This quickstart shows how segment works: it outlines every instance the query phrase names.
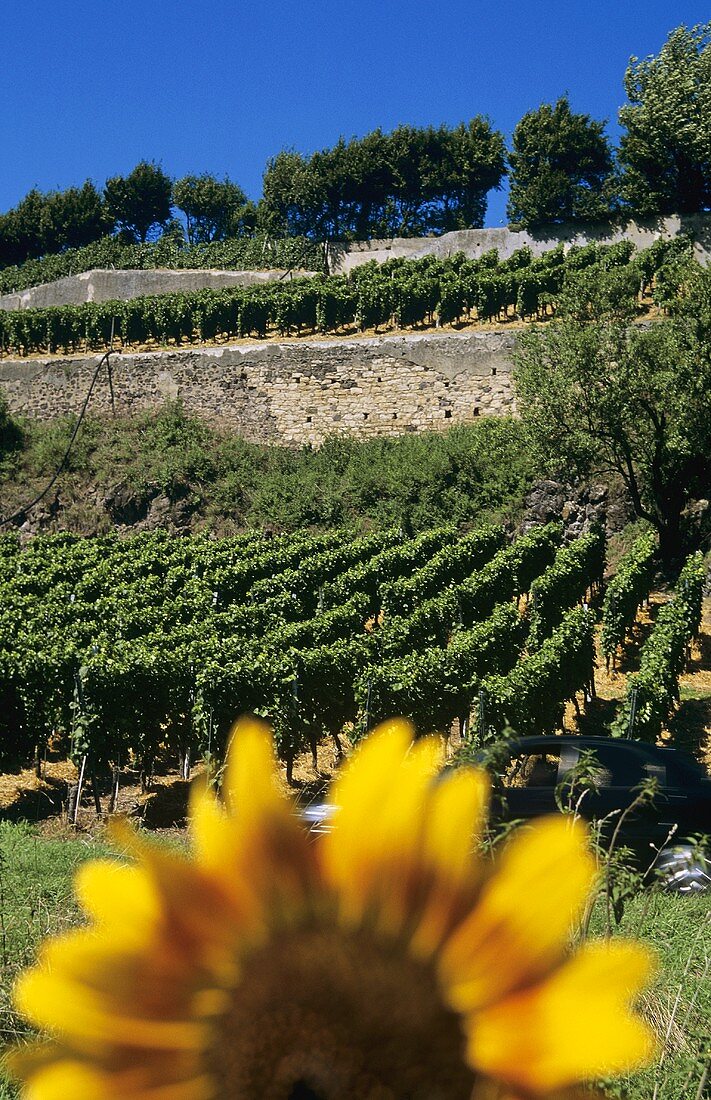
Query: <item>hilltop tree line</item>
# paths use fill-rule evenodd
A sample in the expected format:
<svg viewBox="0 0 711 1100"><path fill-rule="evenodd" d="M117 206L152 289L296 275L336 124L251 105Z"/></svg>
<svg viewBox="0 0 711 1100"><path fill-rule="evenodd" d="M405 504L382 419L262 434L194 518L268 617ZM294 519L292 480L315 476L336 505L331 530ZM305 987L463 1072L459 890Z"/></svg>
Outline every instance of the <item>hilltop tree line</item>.
<svg viewBox="0 0 711 1100"><path fill-rule="evenodd" d="M203 174L174 181L155 163L142 162L127 175L111 177L101 191L92 182L47 194L34 189L17 206L0 217L0 267L82 246L111 234L131 243L163 235L189 245L262 234L272 238L300 236L320 241L341 241L396 236L418 236L483 225L488 191L499 188L507 173L511 187L507 211L511 226L536 230L562 223L598 222L619 218L693 214L711 210L711 24L673 31L657 56L631 60L623 81L628 102L618 112L622 133L618 150L612 147L603 122L573 111L566 96L526 113L515 128L508 153L503 135L481 116L455 127L400 126L388 134L378 130L306 156L286 149L270 160L264 173L262 199L255 205L236 182Z"/></svg>

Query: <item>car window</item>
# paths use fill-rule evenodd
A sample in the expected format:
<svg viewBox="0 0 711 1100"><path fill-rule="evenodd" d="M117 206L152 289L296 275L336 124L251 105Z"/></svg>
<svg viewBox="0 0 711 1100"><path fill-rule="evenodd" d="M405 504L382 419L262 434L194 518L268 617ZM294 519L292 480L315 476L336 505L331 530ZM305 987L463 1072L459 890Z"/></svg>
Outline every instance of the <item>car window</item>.
<svg viewBox="0 0 711 1100"><path fill-rule="evenodd" d="M613 742L608 746L596 745L593 751L598 765L594 770L594 778L597 785L602 786L633 786L639 784L646 775L643 763L634 753L627 750L618 742Z"/></svg>
<svg viewBox="0 0 711 1100"><path fill-rule="evenodd" d="M667 769L665 765L654 762L645 763L644 769L646 777L652 779L656 780L659 785L663 787L667 785Z"/></svg>
<svg viewBox="0 0 711 1100"><path fill-rule="evenodd" d="M706 774L693 758L689 758L680 752L675 752L674 757L668 756L663 760L667 773L668 785L685 787L694 784Z"/></svg>
<svg viewBox="0 0 711 1100"><path fill-rule="evenodd" d="M540 787L555 787L558 782L558 774L560 754L548 752L544 753L521 753L511 759L507 766L503 776L503 784L506 789L513 789Z"/></svg>

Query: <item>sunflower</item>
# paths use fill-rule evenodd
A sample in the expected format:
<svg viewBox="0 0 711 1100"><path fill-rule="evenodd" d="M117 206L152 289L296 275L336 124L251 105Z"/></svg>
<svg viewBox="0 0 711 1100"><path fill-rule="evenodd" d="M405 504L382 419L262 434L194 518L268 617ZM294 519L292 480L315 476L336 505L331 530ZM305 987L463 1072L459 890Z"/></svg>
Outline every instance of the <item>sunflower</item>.
<svg viewBox="0 0 711 1100"><path fill-rule="evenodd" d="M426 1100L518 1100L565 1095L576 1082L633 1068L649 1059L651 1035L628 1005L649 974L649 957L637 944L620 942L587 946L571 957L567 949L570 926L580 913L596 874L583 829L559 817L517 832L495 864L477 854L474 839L483 829L489 788L482 772L465 768L437 776L440 748L432 738L412 744L412 729L404 722L387 723L362 743L335 783L333 829L317 839L307 834L289 801L280 793L269 730L245 719L235 728L226 768L223 805L199 784L191 796L192 857L188 858L145 842L125 827L123 836L136 862L95 861L80 870L76 890L89 924L46 944L37 965L21 977L14 994L19 1011L51 1038L13 1053L9 1060L31 1100L295 1100L356 1098Z"/></svg>

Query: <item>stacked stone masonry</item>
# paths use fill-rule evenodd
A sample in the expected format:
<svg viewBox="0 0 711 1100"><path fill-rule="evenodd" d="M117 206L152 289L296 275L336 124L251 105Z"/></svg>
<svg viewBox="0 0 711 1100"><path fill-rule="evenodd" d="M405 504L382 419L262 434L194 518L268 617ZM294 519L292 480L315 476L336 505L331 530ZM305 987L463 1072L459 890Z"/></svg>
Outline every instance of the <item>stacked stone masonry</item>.
<svg viewBox="0 0 711 1100"><path fill-rule="evenodd" d="M186 410L258 443L319 444L332 435L376 436L439 429L474 421L479 416L503 415L515 411L510 367L515 338L512 332L490 331L484 333L407 335L375 338L253 343L220 347L111 355L112 378L116 412L124 415L155 407L167 399L180 399ZM100 355L72 358L0 360L0 385L14 414L43 419L79 412ZM95 415L112 411L107 373L101 372L89 409Z"/></svg>

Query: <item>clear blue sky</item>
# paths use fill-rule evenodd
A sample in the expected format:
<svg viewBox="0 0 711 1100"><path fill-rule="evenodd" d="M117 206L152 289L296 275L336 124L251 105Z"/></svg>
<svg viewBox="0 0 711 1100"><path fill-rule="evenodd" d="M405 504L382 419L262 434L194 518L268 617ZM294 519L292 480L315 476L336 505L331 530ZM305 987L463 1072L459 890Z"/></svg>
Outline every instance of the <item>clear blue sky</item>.
<svg viewBox="0 0 711 1100"><path fill-rule="evenodd" d="M260 195L262 170L269 156L288 146L306 153L330 145L340 136L361 135L378 126L387 130L398 124L455 124L481 112L508 136L523 113L568 92L574 108L608 120L615 138L617 109L624 100L622 79L629 57L657 52L670 30L681 23L692 25L711 17L710 5L692 0L518 0L440 0L439 4L417 0L200 0L182 5L164 0L40 0L22 4L4 1L1 19L3 55L0 71L0 156L0 211L12 206L33 186L48 190L127 172L141 159L156 160L173 176L206 171L235 179L254 199ZM492 194L487 222L495 226L504 218L505 197Z"/></svg>

